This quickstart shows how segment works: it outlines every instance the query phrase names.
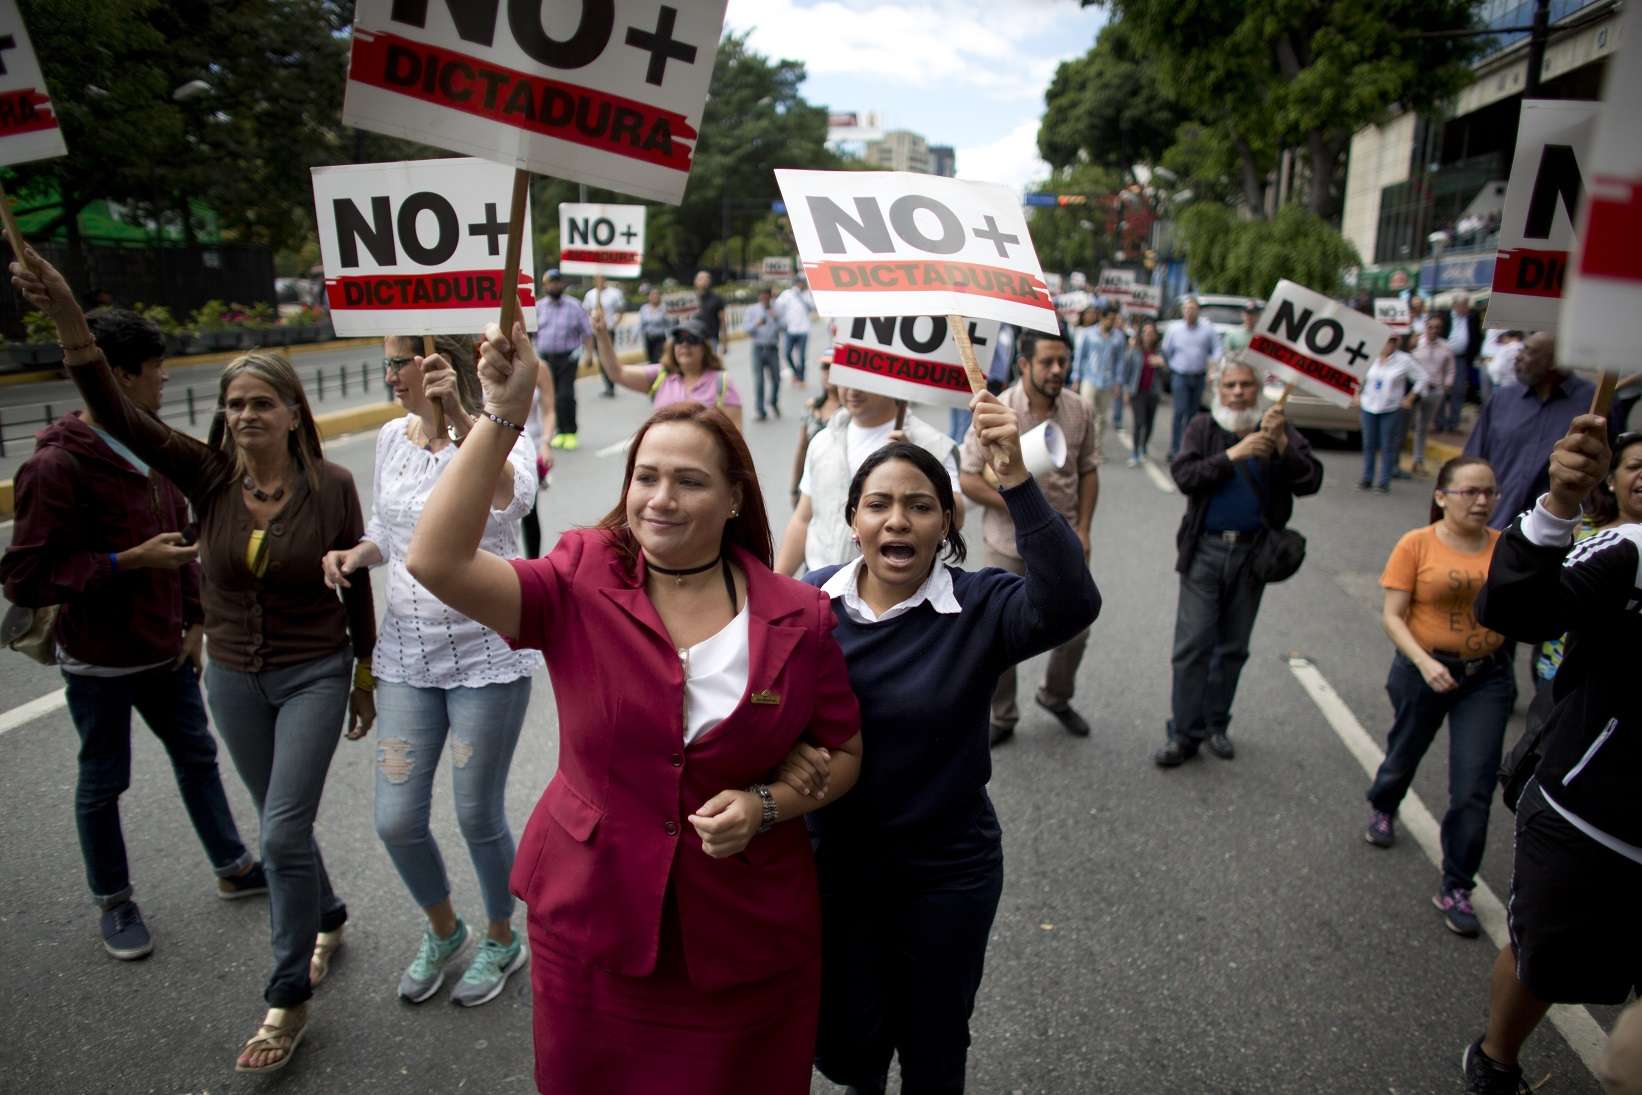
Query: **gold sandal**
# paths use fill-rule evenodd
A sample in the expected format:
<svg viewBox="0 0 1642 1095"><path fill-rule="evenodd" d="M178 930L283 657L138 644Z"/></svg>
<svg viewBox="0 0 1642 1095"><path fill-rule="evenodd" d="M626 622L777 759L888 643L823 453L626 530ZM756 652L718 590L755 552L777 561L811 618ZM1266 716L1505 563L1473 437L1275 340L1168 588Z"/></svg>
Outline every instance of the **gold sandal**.
<svg viewBox="0 0 1642 1095"><path fill-rule="evenodd" d="M310 962L310 986L317 986L325 979L329 972L333 959L343 944L343 929L339 927L336 931L318 933Z"/></svg>
<svg viewBox="0 0 1642 1095"><path fill-rule="evenodd" d="M251 1073L266 1073L280 1070L288 1064L305 1033L308 1017L306 1003L292 1008L271 1008L254 1036L243 1045L235 1066L236 1072ZM272 1051L278 1055L266 1064L255 1066L244 1063L245 1055L261 1051Z"/></svg>

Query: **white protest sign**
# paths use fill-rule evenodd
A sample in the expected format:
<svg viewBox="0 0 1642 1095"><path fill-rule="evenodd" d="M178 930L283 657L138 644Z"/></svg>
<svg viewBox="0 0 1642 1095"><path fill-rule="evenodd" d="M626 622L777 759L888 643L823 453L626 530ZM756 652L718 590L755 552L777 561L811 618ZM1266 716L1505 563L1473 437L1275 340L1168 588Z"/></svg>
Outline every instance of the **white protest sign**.
<svg viewBox="0 0 1642 1095"><path fill-rule="evenodd" d="M0 0L0 164L8 165L67 155L67 149L32 45L21 18L16 0Z"/></svg>
<svg viewBox="0 0 1642 1095"><path fill-rule="evenodd" d="M854 388L912 402L967 408L973 394L945 316L856 317L840 322L834 344L830 382L842 388ZM965 320L975 352L982 362L990 359L1000 324L995 320L973 319Z"/></svg>
<svg viewBox="0 0 1642 1095"><path fill-rule="evenodd" d="M1100 295L1121 305L1128 301L1135 283L1135 275L1133 271L1124 269L1106 268L1101 271L1097 288Z"/></svg>
<svg viewBox="0 0 1642 1095"><path fill-rule="evenodd" d="M1246 350L1257 367L1266 367L1280 378L1342 407L1349 407L1367 369L1393 334L1388 327L1372 318L1316 292L1281 279L1262 313Z"/></svg>
<svg viewBox="0 0 1642 1095"><path fill-rule="evenodd" d="M1642 65L1635 54L1642 52L1642 4L1631 3L1622 10L1620 31L1621 56L1609 63L1602 106L1588 162L1588 197L1562 312L1561 359L1569 363L1627 374L1637 368L1637 347L1642 344L1642 200L1642 114L1636 107L1642 100Z"/></svg>
<svg viewBox="0 0 1642 1095"><path fill-rule="evenodd" d="M463 158L312 168L316 218L332 323L338 335L472 333L495 321L501 305L508 206L514 170L489 161ZM526 328L535 326L528 208L517 293Z"/></svg>
<svg viewBox="0 0 1642 1095"><path fill-rule="evenodd" d="M1401 298L1375 298L1373 302L1374 318L1396 333L1407 333L1411 327L1411 313L1409 303Z"/></svg>
<svg viewBox="0 0 1642 1095"><path fill-rule="evenodd" d="M1487 319L1489 327L1531 330L1555 330L1569 256L1574 244L1576 219L1583 192L1583 164L1589 160L1599 102L1525 100L1522 105L1516 147L1506 193Z"/></svg>
<svg viewBox="0 0 1642 1095"><path fill-rule="evenodd" d="M1161 292L1157 287L1137 282L1130 286L1128 302L1124 309L1128 315L1144 318L1155 318L1159 312L1161 301Z"/></svg>
<svg viewBox="0 0 1642 1095"><path fill-rule="evenodd" d="M699 309L699 297L693 292L685 291L662 294L661 304L671 321L678 322L694 317Z"/></svg>
<svg viewBox="0 0 1642 1095"><path fill-rule="evenodd" d="M766 279L791 279L794 270L793 259L789 256L766 256L761 260L760 275Z"/></svg>
<svg viewBox="0 0 1642 1095"><path fill-rule="evenodd" d="M589 0L551 4L495 0L358 0L342 122L349 125L494 160L542 174L676 204L684 193L728 0L665 3L660 0Z"/></svg>
<svg viewBox="0 0 1642 1095"><path fill-rule="evenodd" d="M862 316L955 314L993 319L1052 332L1058 328L1058 318L1028 231L1018 194L1004 186L905 172L776 170L776 174L816 308L822 316Z"/></svg>
<svg viewBox="0 0 1642 1095"><path fill-rule="evenodd" d="M1056 308L1060 315L1070 320L1074 320L1084 308L1088 307L1093 303L1093 299L1087 291L1071 291L1062 293L1056 296Z"/></svg>
<svg viewBox="0 0 1642 1095"><path fill-rule="evenodd" d="M562 203L559 207L560 241L559 269L566 275L603 275L619 278L635 278L640 276L645 242L645 207L641 205Z"/></svg>

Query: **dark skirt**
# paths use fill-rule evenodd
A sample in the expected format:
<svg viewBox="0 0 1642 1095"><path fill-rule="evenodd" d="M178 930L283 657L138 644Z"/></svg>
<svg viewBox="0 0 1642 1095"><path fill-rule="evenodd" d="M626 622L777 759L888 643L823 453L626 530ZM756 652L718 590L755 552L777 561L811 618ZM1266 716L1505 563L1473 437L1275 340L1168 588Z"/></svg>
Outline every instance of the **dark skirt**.
<svg viewBox="0 0 1642 1095"><path fill-rule="evenodd" d="M810 1091L821 985L820 956L768 980L718 991L703 991L692 984L687 974L677 914L670 893L664 911L657 965L649 977L635 978L608 973L556 947L534 922L529 927L537 1087L545 1095L598 1092L602 1095L717 1095L750 1087L768 1095L806 1095Z"/></svg>

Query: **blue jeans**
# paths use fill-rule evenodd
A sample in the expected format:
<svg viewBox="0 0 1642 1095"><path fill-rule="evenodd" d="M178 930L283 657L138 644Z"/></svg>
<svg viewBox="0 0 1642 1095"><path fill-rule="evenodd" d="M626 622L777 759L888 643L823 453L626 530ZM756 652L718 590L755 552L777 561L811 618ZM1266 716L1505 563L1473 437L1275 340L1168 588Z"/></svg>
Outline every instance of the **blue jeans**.
<svg viewBox="0 0 1642 1095"><path fill-rule="evenodd" d="M295 666L245 673L208 663L206 678L210 706L220 734L259 812L264 866L268 877L274 969L264 994L271 1007L294 1007L310 998L309 965L317 932L338 930L347 919L346 907L333 891L312 831L328 769L342 731L351 689L352 653L346 649Z"/></svg>
<svg viewBox="0 0 1642 1095"><path fill-rule="evenodd" d="M165 666L115 678L64 673L67 704L80 740L75 801L76 822L87 881L95 905L107 910L128 900L133 893L119 809L119 797L131 784L131 714L135 708L167 751L184 806L216 875L229 878L244 871L254 861L242 842L220 781L215 740L210 731L194 665L186 662L180 667Z"/></svg>
<svg viewBox="0 0 1642 1095"><path fill-rule="evenodd" d="M1470 381L1469 376L1473 358L1469 357L1456 359L1455 378L1453 386L1449 389L1447 402L1441 414L1442 429L1449 431L1457 430L1461 422L1461 412L1465 404Z"/></svg>
<svg viewBox="0 0 1642 1095"><path fill-rule="evenodd" d="M1172 371L1170 391L1173 411L1171 440L1168 457L1171 461L1178 454L1187 424L1199 413L1207 375L1200 373L1181 373Z"/></svg>
<svg viewBox="0 0 1642 1095"><path fill-rule="evenodd" d="M477 874L488 920L501 923L510 920L514 903L508 887L516 845L505 812L506 781L527 708L532 684L527 676L507 683L440 689L379 680L376 696L378 710L375 827L413 900L424 909L445 901L451 893L445 864L428 825L438 760L449 738L455 813Z"/></svg>
<svg viewBox="0 0 1642 1095"><path fill-rule="evenodd" d="M1407 656L1396 653L1385 685L1395 713L1385 757L1366 796L1373 809L1393 815L1408 791L1417 768L1446 717L1449 725L1449 805L1441 823L1443 888L1473 890L1484 851L1489 817L1507 724L1517 693L1510 659L1499 653L1491 664L1467 677L1457 667L1459 662L1445 661L1459 686L1446 694L1433 691Z"/></svg>
<svg viewBox="0 0 1642 1095"><path fill-rule="evenodd" d="M1133 395L1132 420L1133 455L1137 460L1144 458L1151 438L1156 411L1160 400L1160 393L1155 388L1144 392L1138 392Z"/></svg>
<svg viewBox="0 0 1642 1095"><path fill-rule="evenodd" d="M1168 736L1191 749L1213 734L1227 732L1236 689L1249 653L1249 642L1265 586L1248 571L1252 542L1228 543L1212 533L1201 536L1187 571L1180 579L1172 663L1172 717L1168 725Z"/></svg>
<svg viewBox="0 0 1642 1095"><path fill-rule="evenodd" d="M804 381L807 362L807 346L809 331L796 334L788 332L783 334L784 351L786 362L796 380L800 382Z"/></svg>
<svg viewBox="0 0 1642 1095"><path fill-rule="evenodd" d="M779 399L780 375L778 349L774 343L763 344L754 342L751 347L752 367L754 382L756 414L761 417L765 416L766 386L768 381L768 401L770 409L779 413L778 403Z"/></svg>
<svg viewBox="0 0 1642 1095"><path fill-rule="evenodd" d="M1390 449L1399 411L1380 413L1362 411L1360 414L1363 464L1361 482L1382 487L1388 486L1392 468L1396 460L1396 453Z"/></svg>

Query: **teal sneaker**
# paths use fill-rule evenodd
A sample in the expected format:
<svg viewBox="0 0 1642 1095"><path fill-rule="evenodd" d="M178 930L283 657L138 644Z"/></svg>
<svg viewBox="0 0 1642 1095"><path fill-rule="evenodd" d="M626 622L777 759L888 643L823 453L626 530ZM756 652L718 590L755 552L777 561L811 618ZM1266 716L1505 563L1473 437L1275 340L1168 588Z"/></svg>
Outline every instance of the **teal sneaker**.
<svg viewBox="0 0 1642 1095"><path fill-rule="evenodd" d="M475 1007L490 1002L502 992L509 976L525 965L526 951L518 933L514 931L511 943L503 944L487 937L482 940L475 955L451 995L451 1003L458 1006Z"/></svg>
<svg viewBox="0 0 1642 1095"><path fill-rule="evenodd" d="M458 918L457 927L450 937L442 939L436 936L430 927L425 929L418 954L402 976L399 987L399 997L411 1003L420 1003L435 994L443 984L445 968L463 951L470 940L470 934L465 922Z"/></svg>

